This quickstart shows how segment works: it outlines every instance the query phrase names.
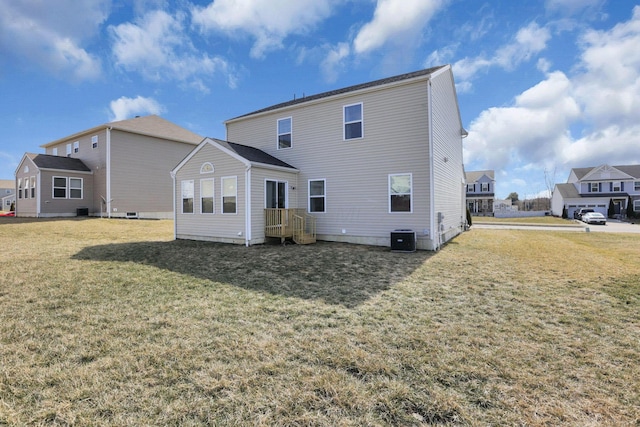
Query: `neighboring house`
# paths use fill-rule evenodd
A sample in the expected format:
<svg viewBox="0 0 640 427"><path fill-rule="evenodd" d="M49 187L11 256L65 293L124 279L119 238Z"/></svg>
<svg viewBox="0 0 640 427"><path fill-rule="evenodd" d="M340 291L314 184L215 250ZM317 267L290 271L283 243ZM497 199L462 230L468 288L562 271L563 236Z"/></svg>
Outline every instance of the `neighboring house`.
<svg viewBox="0 0 640 427"><path fill-rule="evenodd" d="M466 198L469 211L474 215L485 216L489 216L493 215L494 211L495 185L495 175L493 170L484 170L482 171L472 171L466 172Z"/></svg>
<svg viewBox="0 0 640 427"><path fill-rule="evenodd" d="M567 183L561 184L556 184L551 201L552 214L561 217L565 208L568 218L573 218L574 212L581 208L591 208L608 217L610 204L615 215L626 215L630 199L635 212L640 212L640 165L630 165L616 166L602 165L597 167L575 168L571 170Z"/></svg>
<svg viewBox="0 0 640 427"><path fill-rule="evenodd" d="M13 202L15 202L15 190L16 184L14 180L0 180L0 211L9 211Z"/></svg>
<svg viewBox="0 0 640 427"><path fill-rule="evenodd" d="M114 217L156 218L171 218L173 214L172 181L167 172L189 153L204 138L157 116L151 115L101 125L43 145L46 154L25 153L16 171L16 187L18 191L16 215L31 217L51 217L84 215Z"/></svg>
<svg viewBox="0 0 640 427"><path fill-rule="evenodd" d="M269 237L291 238L298 243L311 243L314 239L386 246L390 246L390 233L399 229L415 231L418 249L436 249L462 231L465 223L465 184L462 160L462 139L466 134L461 122L451 67L447 65L401 75L289 101L226 121L226 141L206 139L173 169L175 205L175 238L228 242L249 245L263 243Z"/></svg>

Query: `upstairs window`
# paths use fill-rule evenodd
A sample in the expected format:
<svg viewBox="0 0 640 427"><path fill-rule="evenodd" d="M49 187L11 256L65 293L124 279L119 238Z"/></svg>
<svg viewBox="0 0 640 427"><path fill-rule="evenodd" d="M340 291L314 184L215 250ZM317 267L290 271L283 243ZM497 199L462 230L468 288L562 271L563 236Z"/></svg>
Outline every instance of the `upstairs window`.
<svg viewBox="0 0 640 427"><path fill-rule="evenodd" d="M363 104L361 103L344 106L344 140L363 138Z"/></svg>
<svg viewBox="0 0 640 427"><path fill-rule="evenodd" d="M36 183L36 179L35 177L31 177L31 198L35 198Z"/></svg>
<svg viewBox="0 0 640 427"><path fill-rule="evenodd" d="M233 214L237 213L237 177L223 177L221 181L222 183L222 214Z"/></svg>
<svg viewBox="0 0 640 427"><path fill-rule="evenodd" d="M278 141L278 149L282 149L291 148L292 144L292 117L287 118L279 119L277 123Z"/></svg>
<svg viewBox="0 0 640 427"><path fill-rule="evenodd" d="M590 192L599 192L599 187L598 183L590 183Z"/></svg>
<svg viewBox="0 0 640 427"><path fill-rule="evenodd" d="M612 185L612 191L614 192L618 192L622 191L621 182L613 182Z"/></svg>
<svg viewBox="0 0 640 427"><path fill-rule="evenodd" d="M74 153L78 153L79 151L79 141L75 141L73 144L73 151Z"/></svg>
<svg viewBox="0 0 640 427"><path fill-rule="evenodd" d="M98 137L96 134L94 137L93 135L91 140L92 148L95 149L98 147Z"/></svg>
<svg viewBox="0 0 640 427"><path fill-rule="evenodd" d="M181 183L182 212L183 213L194 213L193 207L194 197L194 180L183 180Z"/></svg>
<svg viewBox="0 0 640 427"><path fill-rule="evenodd" d="M489 189L489 183L482 183L481 186L481 191L483 192L487 192L491 191Z"/></svg>
<svg viewBox="0 0 640 427"><path fill-rule="evenodd" d="M21 199L23 194L22 191L23 184L22 183L22 179L20 178L18 178L18 198Z"/></svg>
<svg viewBox="0 0 640 427"><path fill-rule="evenodd" d="M394 174L389 176L389 212L412 212L412 174Z"/></svg>
<svg viewBox="0 0 640 427"><path fill-rule="evenodd" d="M24 197L25 199L29 198L29 182L30 182L28 177L26 177L24 183Z"/></svg>
<svg viewBox="0 0 640 427"><path fill-rule="evenodd" d="M67 157L71 155L72 151L72 145L73 144L70 143L66 144L66 153Z"/></svg>
<svg viewBox="0 0 640 427"><path fill-rule="evenodd" d="M467 184L467 192L470 193L475 192L475 184Z"/></svg>
<svg viewBox="0 0 640 427"><path fill-rule="evenodd" d="M56 147L55 146L52 150L52 155L57 156L58 154L58 148Z"/></svg>

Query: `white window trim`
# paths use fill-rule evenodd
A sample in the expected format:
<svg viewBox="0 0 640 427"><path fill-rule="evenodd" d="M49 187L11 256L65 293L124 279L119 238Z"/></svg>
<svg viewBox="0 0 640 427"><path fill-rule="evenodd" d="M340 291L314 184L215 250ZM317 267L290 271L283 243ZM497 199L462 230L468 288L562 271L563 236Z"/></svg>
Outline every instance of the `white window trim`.
<svg viewBox="0 0 640 427"><path fill-rule="evenodd" d="M33 176L29 179L31 179L31 184L30 188L31 194L31 198L35 198L36 194L36 178L37 177Z"/></svg>
<svg viewBox="0 0 640 427"><path fill-rule="evenodd" d="M210 162L204 162L201 166L200 170L200 174L207 174L214 173L215 169L212 163Z"/></svg>
<svg viewBox="0 0 640 427"><path fill-rule="evenodd" d="M599 187L598 183L589 183L589 192L593 192L591 193L597 192L595 193L599 192ZM595 187L595 192L594 189L594 185Z"/></svg>
<svg viewBox="0 0 640 427"><path fill-rule="evenodd" d="M57 176L53 176L51 181L52 183L52 192L51 194L53 199L67 199L68 197L68 177ZM62 187L60 186L56 187L55 184L56 179L64 179L65 181L64 190L65 188L65 197L56 197L55 194L55 190L57 189L61 189Z"/></svg>
<svg viewBox="0 0 640 427"><path fill-rule="evenodd" d="M278 150L282 150L289 149L293 148L293 121L292 116L288 116L290 117L285 117L278 119L277 120L277 127L276 131L277 135L276 141L277 147ZM290 132L280 133L279 130L279 123L285 120L289 120L290 122ZM279 143L280 135L285 135L287 134L291 135L290 136L290 146L288 147L280 147L280 141Z"/></svg>
<svg viewBox="0 0 640 427"><path fill-rule="evenodd" d="M73 153L78 153L79 151L79 141L75 141L73 144Z"/></svg>
<svg viewBox="0 0 640 427"><path fill-rule="evenodd" d="M180 188L181 190L180 199L181 209L181 213L187 215L195 214L195 181L193 180L183 180L182 179ZM185 183L191 183L191 185L193 193L191 196L192 202L192 212L184 212L184 199L185 201L184 192L184 187Z"/></svg>
<svg viewBox="0 0 640 427"><path fill-rule="evenodd" d="M621 181L617 181L612 183L612 191L615 192L621 192L622 190L622 185ZM616 188L617 186L617 190Z"/></svg>
<svg viewBox="0 0 640 427"><path fill-rule="evenodd" d="M72 145L73 144L70 143L66 144L66 155L69 156L71 155L72 151Z"/></svg>
<svg viewBox="0 0 640 427"><path fill-rule="evenodd" d="M215 182L214 178L202 178L204 179L200 179L200 214L207 215L211 215L215 214L216 209L215 208ZM212 193L214 193L210 196L212 199L213 208L212 212L203 212L202 209L202 201L204 197L203 194L203 182L207 182L205 181L210 181L211 183ZM208 173L210 172L205 172Z"/></svg>
<svg viewBox="0 0 640 427"><path fill-rule="evenodd" d="M481 183L481 192L489 192L490 190L490 184L488 183ZM485 188L486 185L486 190Z"/></svg>
<svg viewBox="0 0 640 427"><path fill-rule="evenodd" d="M67 196L69 199L78 200L83 200L84 196L84 185L83 178L75 177L68 177L68 187ZM71 192L72 188L71 185L71 181L72 179L81 181L80 182L80 197L71 197ZM73 190L78 190L78 188L74 187Z"/></svg>
<svg viewBox="0 0 640 427"><path fill-rule="evenodd" d="M328 209L327 208L327 187L326 178L320 178L316 179L308 179L307 198L307 212L311 213L318 214L326 213ZM311 196L311 182L315 182L317 181L322 181L323 183L324 194L321 196ZM315 198L324 198L324 211L311 211L311 201L312 197Z"/></svg>
<svg viewBox="0 0 640 427"><path fill-rule="evenodd" d="M220 211L222 215L238 215L238 183L237 176L225 176L220 178L221 184L221 204ZM231 179L235 180L235 195L234 193L235 201L235 212L224 212L224 196L225 198L224 184L226 179ZM226 196L230 198L230 195Z"/></svg>
<svg viewBox="0 0 640 427"><path fill-rule="evenodd" d="M57 156L58 154L58 147L54 147L52 150L52 155Z"/></svg>
<svg viewBox="0 0 640 427"><path fill-rule="evenodd" d="M92 149L96 149L98 146L98 137L97 135L93 135L91 140L92 148Z"/></svg>
<svg viewBox="0 0 640 427"><path fill-rule="evenodd" d="M364 131L364 111L363 102L358 102L360 103L355 103L343 106L343 140L346 141L361 139L363 139L365 134ZM360 105L361 116L360 120L352 121L347 122L346 117L346 109L349 107L355 106ZM359 123L360 123L361 127L361 136L356 138L347 138L346 132L346 128L347 124Z"/></svg>
<svg viewBox="0 0 640 427"><path fill-rule="evenodd" d="M267 186L268 182L272 182L276 183L276 191L278 183L282 183L285 184L285 209L290 207L289 206L289 185L288 181L286 181L275 179L269 178L265 178L264 181L264 206L266 210L267 208Z"/></svg>
<svg viewBox="0 0 640 427"><path fill-rule="evenodd" d="M395 174L389 174L388 177L388 212L391 214L409 214L413 213L414 202L413 193L413 178L412 173L397 173ZM406 176L408 175L410 179L410 189L409 193L393 193L396 195L403 195L408 194L410 197L410 211L392 211L392 207L391 198L392 195L391 190L391 181L392 177L397 176Z"/></svg>

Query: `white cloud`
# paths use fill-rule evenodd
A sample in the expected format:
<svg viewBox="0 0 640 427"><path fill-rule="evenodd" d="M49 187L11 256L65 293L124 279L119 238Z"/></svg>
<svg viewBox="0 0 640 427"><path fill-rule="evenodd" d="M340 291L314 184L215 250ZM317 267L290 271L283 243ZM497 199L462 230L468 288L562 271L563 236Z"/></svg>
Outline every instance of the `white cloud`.
<svg viewBox="0 0 640 427"><path fill-rule="evenodd" d="M572 15L580 11L587 9L595 9L600 7L604 2L604 0L546 0L545 5L546 8L551 11L557 11Z"/></svg>
<svg viewBox="0 0 640 427"><path fill-rule="evenodd" d="M130 98L123 96L116 100L110 102L111 117L111 121L125 120L131 118L136 115L141 115L154 114L158 115L164 112L165 108L159 103L155 99L139 96L135 98Z"/></svg>
<svg viewBox="0 0 640 427"><path fill-rule="evenodd" d="M549 30L544 27L540 27L536 22L531 22L525 27L519 29L515 36L513 41L499 48L492 57L477 56L472 58L466 57L453 64L453 68L454 74L460 83L466 83L463 87L470 89L471 85L470 83L479 72L487 70L492 67L500 67L506 70L511 71L522 63L528 61L534 56L546 49L547 44L551 37Z"/></svg>
<svg viewBox="0 0 640 427"><path fill-rule="evenodd" d="M161 10L154 10L137 19L135 23L126 23L110 27L110 31L113 39L113 54L117 64L126 70L138 72L147 79L155 81L170 80L176 80L184 82L189 86L208 92L208 89L202 80L201 76L211 76L217 73L227 76L229 86L235 87L235 78L227 61L217 56L212 57L207 54L198 53L185 32L183 22L186 18L185 14L179 13L171 15Z"/></svg>
<svg viewBox="0 0 640 427"><path fill-rule="evenodd" d="M230 35L251 36L255 41L251 50L251 56L255 58L262 58L270 51L280 49L286 37L293 34L299 35L307 33L332 13L332 6L338 0L217 0L205 7L194 6L191 11L193 23L206 31L217 31Z"/></svg>
<svg viewBox="0 0 640 427"><path fill-rule="evenodd" d="M330 82L336 82L340 70L344 68L344 63L351 51L349 43L339 43L339 44L331 48L329 52L321 63L321 70L325 81Z"/></svg>
<svg viewBox="0 0 640 427"><path fill-rule="evenodd" d="M101 73L101 64L99 59L82 47L90 39L95 36L103 22L107 19L111 5L111 0L103 0L88 2L79 2L71 0L61 0L54 2L38 2L23 0L0 0L0 53L9 55L20 60L36 63L50 72L62 76L70 76L75 80L86 80L98 78Z"/></svg>
<svg viewBox="0 0 640 427"><path fill-rule="evenodd" d="M417 37L435 14L444 6L444 0L378 0L374 15L373 20L363 26L357 35L353 43L355 53L360 54L367 53L381 47L391 40L398 42Z"/></svg>

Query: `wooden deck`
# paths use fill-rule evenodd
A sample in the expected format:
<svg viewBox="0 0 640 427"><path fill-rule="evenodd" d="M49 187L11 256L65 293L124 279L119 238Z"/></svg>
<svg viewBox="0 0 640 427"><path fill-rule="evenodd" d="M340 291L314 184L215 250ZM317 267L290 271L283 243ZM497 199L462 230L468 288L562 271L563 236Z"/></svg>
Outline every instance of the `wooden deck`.
<svg viewBox="0 0 640 427"><path fill-rule="evenodd" d="M273 237L280 238L283 244L287 239L291 239L298 244L310 244L316 242L316 225L315 218L307 214L304 209L297 209L265 209L265 237Z"/></svg>

